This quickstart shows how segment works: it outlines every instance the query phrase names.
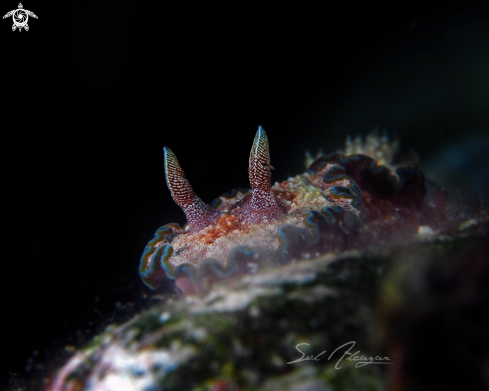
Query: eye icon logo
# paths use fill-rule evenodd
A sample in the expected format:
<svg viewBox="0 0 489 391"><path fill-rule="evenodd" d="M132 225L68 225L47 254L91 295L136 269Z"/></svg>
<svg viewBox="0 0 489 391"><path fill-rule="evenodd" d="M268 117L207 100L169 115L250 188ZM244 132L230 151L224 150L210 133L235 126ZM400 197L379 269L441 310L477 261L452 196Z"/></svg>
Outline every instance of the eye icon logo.
<svg viewBox="0 0 489 391"><path fill-rule="evenodd" d="M14 31L18 28L20 33L23 27L27 31L30 29L27 23L29 16L38 19L37 15L36 15L31 11L24 9L22 3L19 3L18 8L9 12L3 16L3 20L8 17L11 15L13 20L12 31Z"/></svg>

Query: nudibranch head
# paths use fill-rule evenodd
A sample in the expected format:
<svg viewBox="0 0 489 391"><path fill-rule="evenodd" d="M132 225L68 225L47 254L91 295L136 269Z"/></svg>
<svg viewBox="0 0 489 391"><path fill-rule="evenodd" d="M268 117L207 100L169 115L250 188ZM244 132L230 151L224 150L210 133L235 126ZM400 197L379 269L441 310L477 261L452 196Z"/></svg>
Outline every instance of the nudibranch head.
<svg viewBox="0 0 489 391"><path fill-rule="evenodd" d="M269 144L265 130L260 126L255 135L249 159L249 175L251 190L239 190L222 196L211 206L205 204L196 194L185 177L174 153L168 147L164 148L164 159L167 184L174 200L183 210L188 222L186 231L174 223L160 227L147 245L141 258L139 270L143 282L152 289L157 289L165 278L175 280L176 285L186 293L202 292L221 279L248 273L256 273L260 268L321 255L330 251L340 251L381 241L395 233L416 232L418 225L424 225L443 212L443 205L430 202L423 174L415 167L398 168L395 172L379 164L371 157L359 154L349 156L338 154L323 156L314 161L307 172L272 186Z"/></svg>

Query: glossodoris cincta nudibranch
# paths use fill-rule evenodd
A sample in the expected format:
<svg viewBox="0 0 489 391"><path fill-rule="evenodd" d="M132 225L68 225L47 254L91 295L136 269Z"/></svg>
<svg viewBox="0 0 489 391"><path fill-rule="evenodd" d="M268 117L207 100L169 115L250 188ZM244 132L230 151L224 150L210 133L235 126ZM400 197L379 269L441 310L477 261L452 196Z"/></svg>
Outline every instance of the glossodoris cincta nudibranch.
<svg viewBox="0 0 489 391"><path fill-rule="evenodd" d="M174 200L184 211L188 224L186 230L173 222L159 228L144 250L139 267L141 279L150 289L157 289L164 279L172 279L184 293L191 294L203 292L221 279L256 272L266 265L276 265L319 256L328 252L359 248L384 241L396 234L400 235L416 233L419 227L439 222L445 211L445 196L439 189L429 190L423 174L416 166L400 167L394 170L378 163L373 157L358 153L348 155L337 153L320 157L311 164L307 172L272 186L269 144L265 130L260 126L255 136L249 159L249 175L251 190L237 190L219 197L211 206L204 203L196 194L186 178L174 153L164 146L164 164L167 184Z"/></svg>

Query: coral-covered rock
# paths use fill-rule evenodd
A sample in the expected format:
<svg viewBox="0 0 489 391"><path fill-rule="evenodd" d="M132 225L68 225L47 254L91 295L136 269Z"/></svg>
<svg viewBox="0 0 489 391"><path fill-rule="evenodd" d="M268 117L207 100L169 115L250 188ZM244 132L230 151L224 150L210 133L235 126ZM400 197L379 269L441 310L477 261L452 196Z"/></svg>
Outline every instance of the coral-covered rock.
<svg viewBox="0 0 489 391"><path fill-rule="evenodd" d="M485 257L488 247L480 229L487 229L488 218L485 214L484 221L468 228L464 224L456 234L419 233L404 241L310 259L284 265L252 275L245 275L230 284L219 284L207 293L161 302L122 325L110 327L70 359L52 380L48 391L236 390L377 390L433 390L440 384L446 388L452 384L473 389L487 389L487 379L483 376L487 359L487 339L488 267ZM363 365L358 362L360 355L387 364ZM248 254L243 252L236 256L245 261ZM351 355L359 350L356 360ZM353 341L355 346L347 353Z"/></svg>

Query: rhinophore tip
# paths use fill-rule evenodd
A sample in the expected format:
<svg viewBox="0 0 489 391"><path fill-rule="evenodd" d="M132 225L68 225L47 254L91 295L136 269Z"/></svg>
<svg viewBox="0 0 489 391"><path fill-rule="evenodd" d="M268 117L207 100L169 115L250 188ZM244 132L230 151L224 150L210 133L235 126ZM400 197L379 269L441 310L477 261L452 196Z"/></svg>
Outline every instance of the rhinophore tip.
<svg viewBox="0 0 489 391"><path fill-rule="evenodd" d="M196 232L202 229L211 223L218 212L207 205L196 195L184 174L174 153L168 147L164 147L164 162L167 185L175 202L181 207L184 212L192 232Z"/></svg>
<svg viewBox="0 0 489 391"><path fill-rule="evenodd" d="M249 160L249 177L252 190L252 198L251 202L254 209L264 209L273 206L275 202L271 189L271 170L268 138L264 129L260 126L259 126L253 142Z"/></svg>

